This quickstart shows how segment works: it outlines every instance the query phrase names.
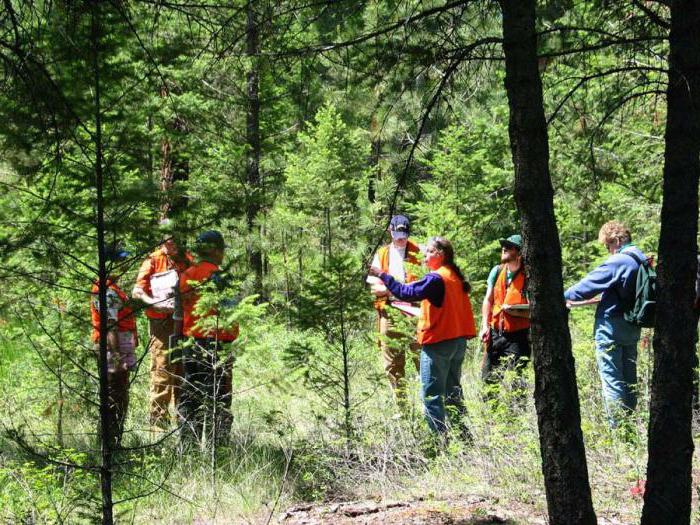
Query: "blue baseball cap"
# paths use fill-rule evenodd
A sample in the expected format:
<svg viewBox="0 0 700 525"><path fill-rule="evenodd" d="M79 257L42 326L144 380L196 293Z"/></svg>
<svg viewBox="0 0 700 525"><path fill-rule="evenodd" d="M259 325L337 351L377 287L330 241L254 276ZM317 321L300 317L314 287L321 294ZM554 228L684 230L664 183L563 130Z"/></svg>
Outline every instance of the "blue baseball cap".
<svg viewBox="0 0 700 525"><path fill-rule="evenodd" d="M392 217L390 223L389 230L393 239L403 239L407 238L410 232L410 221L406 216L402 215L396 215Z"/></svg>

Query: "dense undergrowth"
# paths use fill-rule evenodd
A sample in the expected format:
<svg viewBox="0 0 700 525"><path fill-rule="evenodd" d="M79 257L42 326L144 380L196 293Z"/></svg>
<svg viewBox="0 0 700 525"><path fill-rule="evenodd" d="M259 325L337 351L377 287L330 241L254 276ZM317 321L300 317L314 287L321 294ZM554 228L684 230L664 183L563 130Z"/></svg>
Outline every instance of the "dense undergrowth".
<svg viewBox="0 0 700 525"><path fill-rule="evenodd" d="M327 411L326 392L304 381L304 370L290 368L284 351L298 334L282 325L268 326L259 340L248 342L235 363L233 411L235 418L230 444L217 450L181 450L176 434L154 434L147 428L147 360L134 378L125 450L118 454L115 495L120 523L190 523L199 520L218 523L265 523L294 503L379 498L398 500L421 498L441 500L476 494L496 499L505 508L513 504L530 506L533 516L546 514L534 402L505 387L487 401L479 377L480 351L472 340L462 373L474 443L470 446L454 435L445 449L435 454L421 416L417 377L410 363L411 415L399 418L381 371L380 358L371 338L374 323L368 311L366 332L353 334L352 435L349 441L342 428L343 413ZM40 357L27 348L22 336L4 329L0 371L0 420L2 427L0 466L0 521L15 523L90 523L98 515L97 484L87 469L67 466L70 462L84 466L97 464L96 432L84 403L68 392L62 402L57 398L56 381L42 366ZM591 338L592 310L572 312L572 331L591 486L599 517L615 517L625 522L638 521L642 500L631 491L644 476L646 461L646 431L650 364L646 338L640 343L639 364L640 404L632 426L624 431L609 431L603 413ZM52 461L44 460L40 454L51 452ZM60 437L57 432L58 418L62 418ZM526 380L532 385L531 369Z"/></svg>

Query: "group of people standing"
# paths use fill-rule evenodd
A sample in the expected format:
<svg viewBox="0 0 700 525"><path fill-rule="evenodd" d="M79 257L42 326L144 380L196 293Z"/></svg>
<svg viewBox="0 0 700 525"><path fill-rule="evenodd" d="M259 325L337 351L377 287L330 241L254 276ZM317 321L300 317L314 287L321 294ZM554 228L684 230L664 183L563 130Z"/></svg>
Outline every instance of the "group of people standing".
<svg viewBox="0 0 700 525"><path fill-rule="evenodd" d="M400 409L405 405L405 354L414 355L420 347L419 373L425 414L429 429L443 435L450 427L446 412L453 412L455 427L468 435L463 417L465 411L460 381L467 340L477 335L470 299L470 286L454 259L454 251L450 241L440 237L429 238L424 249L424 264L429 272L421 279L416 279L414 267L420 247L409 239L410 220L402 214L392 217L389 227L392 242L378 250L367 273L377 312L379 339L385 364L385 369ZM564 298L568 307L597 303L594 332L597 361L606 413L611 427L616 427L636 406L636 371L637 349L641 328L625 320L624 314L634 303L637 272L647 257L632 243L629 228L617 221L609 221L599 231L599 240L611 255L578 283L565 291ZM515 234L499 240L501 251L500 262L491 269L481 310L479 337L483 345L482 378L486 384L499 385L508 370L520 375L531 355L529 340L530 310L527 289L527 280L522 253L522 236ZM401 315L418 317L416 339L406 345L400 334L392 329L392 318ZM411 310L405 302L420 302L420 310Z"/></svg>
<svg viewBox="0 0 700 525"><path fill-rule="evenodd" d="M169 229L157 249L148 255L140 267L131 298L120 288L116 270L108 276L106 294L108 373L114 440L120 440L128 407L129 372L137 366L136 351L138 340L135 313L144 308L149 324L148 349L151 355L149 417L152 430L168 430L172 424L171 404L174 408L182 434L199 441L203 439L224 440L231 431L231 379L233 356L228 346L238 337L238 326L216 326L206 330L201 321L218 314L216 310L198 311L199 287L207 283L224 286L220 267L226 246L219 231L205 231L197 237L192 254L181 248ZM465 409L460 381L468 340L478 336L470 298L471 286L456 262L452 243L441 237L430 237L422 251L428 273L417 279L420 247L409 239L411 221L403 215L392 216L389 228L392 242L378 250L367 274L372 291L385 370L400 410L406 409L406 355L411 356L420 377L422 398L428 427L441 436L450 428L449 413L463 436L470 437L464 418ZM600 229L599 238L611 256L563 295L569 307L597 302L594 333L597 361L607 416L613 428L636 406L636 360L641 328L626 321L623 315L634 300L636 274L646 257L631 241L630 231L621 223L611 220ZM500 262L491 269L481 310L481 324L478 335L483 345L482 378L486 383L498 385L509 369L519 375L530 358L529 329L530 308L520 235L515 234L499 240L501 251ZM95 283L91 292L92 340L97 350L100 338L99 286ZM130 255L115 245L104 253L114 271ZM397 327L402 316L417 317L416 338L407 337Z"/></svg>
<svg viewBox="0 0 700 525"><path fill-rule="evenodd" d="M205 231L197 237L193 249L195 256L180 247L167 221L162 225L163 235L160 245L142 262L130 299L118 284L118 265L131 255L116 245L105 250L105 258L112 269L107 281L107 328L108 376L112 421L111 428L115 441L119 442L123 433L129 398L129 372L139 364L134 354L138 344L136 313L144 308L149 327L148 351L151 357L150 378L149 422L153 431L167 431L171 425L171 404L176 412L183 440L225 439L230 429L231 376L233 357L229 347L238 335L238 326L224 326L213 329L204 329L202 321L208 317L217 315L217 311L201 312L196 308L200 298L199 287L209 282L222 283L220 266L224 257L226 243L218 231ZM91 308L93 332L92 340L97 350L100 336L99 286L93 283Z"/></svg>

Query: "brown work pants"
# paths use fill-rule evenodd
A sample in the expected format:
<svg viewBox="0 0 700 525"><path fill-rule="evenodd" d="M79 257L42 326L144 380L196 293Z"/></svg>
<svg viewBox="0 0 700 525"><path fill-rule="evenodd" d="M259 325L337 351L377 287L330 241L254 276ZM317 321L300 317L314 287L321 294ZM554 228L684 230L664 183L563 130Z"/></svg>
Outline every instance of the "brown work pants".
<svg viewBox="0 0 700 525"><path fill-rule="evenodd" d="M161 319L149 319L149 348L151 356L150 377L150 401L149 416L151 425L163 427L169 426L170 420L169 408L171 401L176 405L179 394L182 375L182 366L180 362L173 363L169 352L169 337L174 333L174 322L171 317Z"/></svg>
<svg viewBox="0 0 700 525"><path fill-rule="evenodd" d="M404 405L406 400L405 370L406 362L406 351L407 349L418 373L420 369L420 346L414 338L395 329L395 323L392 319L392 316L403 314L393 312L389 313L386 308L377 310L377 327L379 335L378 339L379 347L382 353L384 361L384 369L394 394L395 399L400 406Z"/></svg>

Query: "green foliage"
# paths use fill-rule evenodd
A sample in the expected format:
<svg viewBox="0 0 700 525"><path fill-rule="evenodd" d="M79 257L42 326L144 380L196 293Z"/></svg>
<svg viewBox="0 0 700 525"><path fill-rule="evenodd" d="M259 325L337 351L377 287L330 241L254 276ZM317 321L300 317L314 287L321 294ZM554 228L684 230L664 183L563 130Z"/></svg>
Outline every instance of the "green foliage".
<svg viewBox="0 0 700 525"><path fill-rule="evenodd" d="M543 508L534 406L511 408L520 398L511 388L497 388L498 403L484 403L476 353L467 357L463 376L475 449L453 440L446 453L429 462L422 453L424 433L414 379L408 378L413 410L407 420L387 420L394 408L374 343L373 310L364 282L367 262L385 237L389 206L411 216L416 241L438 234L453 241L458 263L473 284L473 305L480 301L489 269L498 262L498 238L518 232L519 222L512 196L512 168L500 46L481 46L462 56L476 38L501 35L497 5L470 3L422 18L414 16L442 2L253 2L261 50L252 58L246 51L246 1L227 4L102 3L102 39L98 59L101 84L107 240L121 239L134 256L108 270L129 292L140 260L162 240L155 226L165 199L183 204L174 215L184 244L204 229L218 228L226 237L230 282L204 284L198 306L201 329L239 326L234 373L235 428L231 448L221 451L214 483L206 458L180 457L171 436L161 443L145 431L148 363L144 318L139 318L141 368L133 376L127 444L149 451L120 456L119 461L139 467L118 474L115 492L125 500L166 485L143 503L124 502L117 509L134 522L217 521L227 511L234 521L266 521L269 512L298 499L473 492L476 485L507 500ZM5 4L0 62L0 281L0 427L59 461L97 464L96 364L90 339L89 292L96 275L94 53L88 4L69 2L11 2ZM539 6L541 68L549 127L551 166L566 285L607 257L596 238L599 226L613 217L629 223L635 243L648 253L656 250L659 227L663 142L666 36L633 5L611 9L608 2L548 1ZM601 506L617 513L620 496L643 470L650 356L640 351L640 408L631 426L633 439L609 432L603 417L591 333L591 311L577 310L570 315L590 470ZM8 442L0 457L0 521L90 521L98 488L94 472L46 464ZM261 185L253 187L246 179L248 74L255 63L260 72ZM264 258L264 304L251 294L250 250L259 248ZM455 57L463 58L428 115L424 112ZM161 168L170 158L179 178L167 192L160 189ZM245 214L251 202L260 206L252 228ZM410 339L414 327L398 315L399 329ZM423 127L413 163L405 162ZM632 43L611 45L611 34ZM394 23L394 31L372 33ZM589 46L587 53L567 52Z"/></svg>

